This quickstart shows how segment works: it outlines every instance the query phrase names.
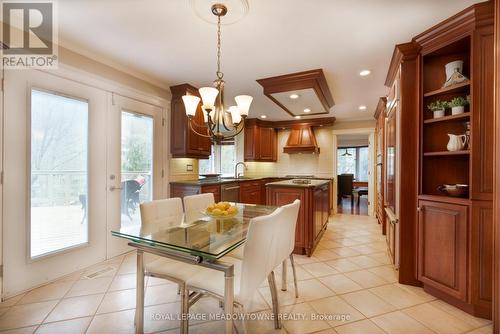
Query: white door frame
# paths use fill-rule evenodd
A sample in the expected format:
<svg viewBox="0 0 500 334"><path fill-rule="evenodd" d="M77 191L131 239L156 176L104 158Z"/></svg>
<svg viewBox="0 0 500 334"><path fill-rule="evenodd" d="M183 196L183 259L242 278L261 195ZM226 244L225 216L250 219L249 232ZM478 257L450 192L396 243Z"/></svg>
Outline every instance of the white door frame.
<svg viewBox="0 0 500 334"><path fill-rule="evenodd" d="M368 216L375 216L374 204L375 200L375 167L376 163L375 158L375 142L374 138L375 128L354 128L352 129L342 129L332 130L333 142L333 174L335 178L334 185L333 194L335 203L334 208L334 213L337 214L337 207L336 203L337 199L337 165L338 135L359 134L364 134L368 135L369 139L369 161L368 194Z"/></svg>

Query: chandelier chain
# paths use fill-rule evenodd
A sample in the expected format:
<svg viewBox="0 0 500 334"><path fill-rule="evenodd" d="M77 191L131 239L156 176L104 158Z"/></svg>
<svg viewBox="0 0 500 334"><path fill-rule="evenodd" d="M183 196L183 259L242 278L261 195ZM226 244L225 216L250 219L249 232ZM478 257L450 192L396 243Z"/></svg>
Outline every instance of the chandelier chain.
<svg viewBox="0 0 500 334"><path fill-rule="evenodd" d="M217 27L217 70L216 74L219 80L223 78L223 74L221 71L221 24L221 16L219 15L216 17L218 18Z"/></svg>

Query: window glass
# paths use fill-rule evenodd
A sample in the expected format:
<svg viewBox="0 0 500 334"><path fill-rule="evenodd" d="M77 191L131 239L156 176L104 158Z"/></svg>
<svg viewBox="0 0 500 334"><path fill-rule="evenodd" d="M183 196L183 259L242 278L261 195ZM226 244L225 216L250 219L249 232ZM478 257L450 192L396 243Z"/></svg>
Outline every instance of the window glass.
<svg viewBox="0 0 500 334"><path fill-rule="evenodd" d="M339 148L337 151L337 164L338 164L337 168L338 174L353 174L356 179L356 148Z"/></svg>
<svg viewBox="0 0 500 334"><path fill-rule="evenodd" d="M357 155L358 157L358 164L356 176L357 180L360 181L367 182L368 180L368 168L369 164L368 153L368 147L361 147L357 149L358 153Z"/></svg>
<svg viewBox="0 0 500 334"><path fill-rule="evenodd" d="M221 148L220 153L220 167L221 167L220 171L223 176L230 176L234 174L235 158L236 154L235 149L235 145L233 144L231 145L221 145L220 148Z"/></svg>
<svg viewBox="0 0 500 334"><path fill-rule="evenodd" d="M198 160L199 164L199 173L200 175L204 174L208 174L215 173L215 159L214 146L213 144L211 148L212 152L209 158L210 159L200 159Z"/></svg>
<svg viewBox="0 0 500 334"><path fill-rule="evenodd" d="M88 205L88 102L38 90L32 88L31 95L31 149L30 202L31 206L30 217L30 257L36 257L88 242L88 221L87 217Z"/></svg>

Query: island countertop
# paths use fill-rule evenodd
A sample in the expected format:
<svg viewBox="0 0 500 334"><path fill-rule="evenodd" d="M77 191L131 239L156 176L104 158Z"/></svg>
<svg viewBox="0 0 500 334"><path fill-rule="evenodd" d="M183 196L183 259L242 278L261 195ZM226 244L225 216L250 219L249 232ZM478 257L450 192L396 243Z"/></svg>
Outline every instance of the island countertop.
<svg viewBox="0 0 500 334"><path fill-rule="evenodd" d="M327 184L331 181L330 180L320 179L307 179L308 183L297 183L293 181L295 180L286 180L274 182L266 183L266 187L287 187L308 188L313 188Z"/></svg>
<svg viewBox="0 0 500 334"><path fill-rule="evenodd" d="M279 176L248 176L250 177L236 178L206 178L190 180L182 180L170 181L170 184L173 185L177 184L184 185L200 186L207 185L219 185L227 183L256 181L261 180L271 179L291 180L299 177ZM328 182L334 179L332 176L315 176L313 180L320 180Z"/></svg>

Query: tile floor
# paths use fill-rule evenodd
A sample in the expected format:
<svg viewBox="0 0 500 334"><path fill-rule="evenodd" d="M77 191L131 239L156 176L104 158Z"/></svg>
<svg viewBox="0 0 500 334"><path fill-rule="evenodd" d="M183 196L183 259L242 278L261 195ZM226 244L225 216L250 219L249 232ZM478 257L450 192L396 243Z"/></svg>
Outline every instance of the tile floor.
<svg viewBox="0 0 500 334"><path fill-rule="evenodd" d="M291 283L287 292L278 292L283 314L298 315L299 320L289 319L285 321L283 330L275 331L271 320L249 320L249 333L308 333L337 334L403 333L407 334L444 333L464 333L485 334L492 333L492 325L490 321L473 317L427 294L421 289L396 283L396 274L389 263L385 241L374 219L366 216L337 215L332 217L328 228L312 258L296 256L300 297L296 300ZM0 333L27 333L74 334L81 333L134 333L133 323L135 303L135 255L130 253L99 264L88 269L0 303ZM146 282L145 332L150 333L178 334L179 322L169 319L179 311L179 298L176 292L176 286L160 279L149 278ZM267 318L270 314L270 294L265 282L256 295L251 311L255 318ZM223 322L198 319L191 322L190 333L223 333ZM193 314L221 313L217 301L204 297L190 309ZM100 271L101 275L91 278L87 275ZM282 270L277 270L277 283Z"/></svg>

